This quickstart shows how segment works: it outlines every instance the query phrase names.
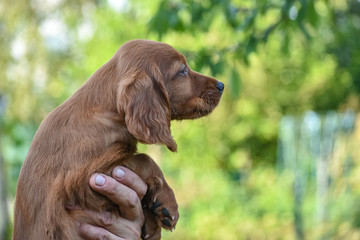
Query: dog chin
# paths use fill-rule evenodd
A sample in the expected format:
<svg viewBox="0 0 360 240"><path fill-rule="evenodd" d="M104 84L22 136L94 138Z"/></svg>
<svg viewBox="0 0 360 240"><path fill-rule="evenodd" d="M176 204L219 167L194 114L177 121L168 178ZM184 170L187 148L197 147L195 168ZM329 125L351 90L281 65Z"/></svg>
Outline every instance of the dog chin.
<svg viewBox="0 0 360 240"><path fill-rule="evenodd" d="M174 120L178 120L195 119L200 118L208 115L212 112L215 107L210 107L212 108L199 108L191 110L190 109L186 112L181 114L177 113L172 113L172 115L171 119Z"/></svg>

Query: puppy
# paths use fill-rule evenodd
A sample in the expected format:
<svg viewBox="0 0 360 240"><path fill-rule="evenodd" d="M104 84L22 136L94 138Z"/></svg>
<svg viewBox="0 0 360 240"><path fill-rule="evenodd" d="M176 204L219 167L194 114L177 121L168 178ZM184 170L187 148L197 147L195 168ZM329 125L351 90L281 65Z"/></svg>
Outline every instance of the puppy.
<svg viewBox="0 0 360 240"><path fill-rule="evenodd" d="M107 198L90 189L88 182L94 172L109 174L115 166L122 165L132 170L143 179L148 186L148 191L142 202L146 219L142 239L161 239L161 227L170 230L174 228L179 217L177 203L173 192L166 182L160 169L150 157L144 154L137 154L137 142L148 144L164 144L174 153L178 148L170 133L170 121L174 119L195 119L209 114L218 105L225 85L216 80L193 71L189 68L183 55L167 44L148 40L133 40L124 44L109 61L94 73L90 78L78 91L52 112L44 119L35 135L19 175L15 207L15 217L13 239L17 240L32 239L37 240L50 239L54 240L65 239L79 239L74 221L88 221L84 209L99 211L109 211L118 214L119 208ZM66 206L79 206L79 208L69 210Z"/></svg>

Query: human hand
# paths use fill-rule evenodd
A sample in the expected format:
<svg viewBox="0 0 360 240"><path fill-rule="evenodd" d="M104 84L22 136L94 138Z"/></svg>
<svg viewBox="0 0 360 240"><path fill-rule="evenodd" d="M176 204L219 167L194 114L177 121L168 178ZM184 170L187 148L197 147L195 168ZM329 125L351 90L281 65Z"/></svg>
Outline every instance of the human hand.
<svg viewBox="0 0 360 240"><path fill-rule="evenodd" d="M139 240L141 236L141 229L144 223L144 217L141 204L141 200L147 192L147 185L132 171L124 167L116 167L112 173L112 177L99 173L95 173L90 179L89 183L92 189L106 196L116 204L119 206L120 217L119 217L109 212L100 213L95 211L85 210L90 218L98 225L94 226L86 223L79 223L79 235L86 240L104 239L113 240Z"/></svg>

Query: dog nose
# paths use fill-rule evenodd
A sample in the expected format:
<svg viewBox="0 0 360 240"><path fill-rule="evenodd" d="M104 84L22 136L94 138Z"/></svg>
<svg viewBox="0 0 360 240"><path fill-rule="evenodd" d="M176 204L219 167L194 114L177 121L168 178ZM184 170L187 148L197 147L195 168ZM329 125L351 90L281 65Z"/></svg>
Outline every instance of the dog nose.
<svg viewBox="0 0 360 240"><path fill-rule="evenodd" d="M222 82L218 82L216 87L220 93L223 93L224 87L225 87L223 83Z"/></svg>

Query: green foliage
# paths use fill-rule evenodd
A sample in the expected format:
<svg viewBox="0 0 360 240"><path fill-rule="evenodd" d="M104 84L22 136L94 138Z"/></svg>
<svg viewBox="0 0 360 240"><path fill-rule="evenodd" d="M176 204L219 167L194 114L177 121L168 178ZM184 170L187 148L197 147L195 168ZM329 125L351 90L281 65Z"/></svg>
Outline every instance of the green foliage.
<svg viewBox="0 0 360 240"><path fill-rule="evenodd" d="M124 1L125 5L119 8L110 1L77 0L49 1L4 0L0 4L0 73L3 77L0 83L0 94L6 97L8 105L0 124L1 148L6 164L10 198L14 198L17 175L33 136L41 120L52 110L78 89L90 75L110 58L122 43L135 38L147 38L167 42L185 54L191 67L195 70L215 77L225 83L225 92L218 108L208 118L173 123L173 135L179 146L179 153L173 154L162 147L144 146L140 148L158 161L175 191L180 203L181 218L176 232L164 235L166 239L295 239L293 208L294 202L292 186L294 176L288 173L278 174L274 169L276 158L278 127L280 119L287 114L299 114L309 109L322 112L332 110L359 109L360 75L360 48L358 42L360 38L360 2L356 0L271 0L194 0ZM350 193L341 192L341 183L332 193L338 197L331 203L333 211L326 226L319 226L311 222L305 224L306 238L317 239L327 232L335 239L359 239L359 212L356 206L359 197L356 183L360 174L355 166L348 184L356 189ZM304 202L304 217L312 218L312 202L315 198L309 193ZM351 202L353 209L346 208Z"/></svg>

